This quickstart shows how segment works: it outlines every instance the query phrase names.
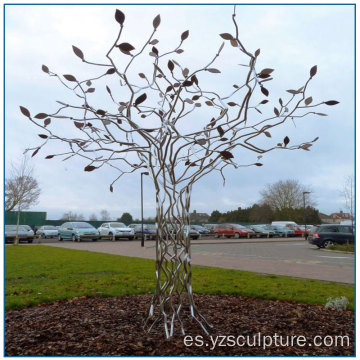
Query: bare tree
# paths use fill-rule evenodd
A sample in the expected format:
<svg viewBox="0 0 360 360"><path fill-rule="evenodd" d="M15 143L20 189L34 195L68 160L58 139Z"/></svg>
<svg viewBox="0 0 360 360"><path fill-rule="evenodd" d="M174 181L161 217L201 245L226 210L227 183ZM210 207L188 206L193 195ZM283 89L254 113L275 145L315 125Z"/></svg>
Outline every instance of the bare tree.
<svg viewBox="0 0 360 360"><path fill-rule="evenodd" d="M289 137L285 136L281 142L272 140L270 130L286 122L311 115L326 115L313 110L321 105L334 105L339 102L333 100L315 103L308 93L308 85L317 72L317 66L312 67L308 78L301 87L295 90L288 90L286 95L272 110L270 115L263 115L260 109L268 100L259 100L260 91L266 98L270 93L264 84L272 79L273 68L257 69L256 63L260 53L260 49L252 53L240 41L235 9L232 18L234 28L233 33L223 33L219 36L224 40L211 60L205 61L203 66L192 70L172 58L182 53L184 44L189 36L189 30L182 32L176 46L168 51L161 52L156 46L159 41L155 36L161 21L160 14L153 18L153 31L137 50L129 42L128 35L123 34L125 15L117 9L114 16L119 26L119 31L103 63L89 61L78 47L73 46L73 51L84 63L96 66L101 72L88 79L80 79L71 74L59 75L43 64L42 70L51 77L56 78L64 86L73 93L76 100L72 104L60 101L58 110L51 114L42 112L32 117L28 108L21 106L20 111L44 132L38 135L43 139L42 143L30 149L35 156L48 142L57 141L69 146L63 153L47 155L47 160L56 157L70 158L76 155L88 161L84 171L97 171L107 165L119 171L119 175L110 184L111 193L116 182L124 175L138 170L149 172L155 186L157 211L156 275L157 283L145 326L149 332L155 323L162 320L167 337L172 336L177 326L185 334L182 319L185 309L189 309L190 316L207 332L209 325L196 307L193 298L190 252L190 238L185 226L190 224L190 203L192 187L201 178L211 173L218 172L225 182L224 169L229 166L236 168L263 165L259 161L265 153L275 150L308 150L318 138L291 146ZM214 66L226 43L235 52L234 59L244 65L241 71L245 71L243 83L235 84L225 93L217 91L218 77L221 71ZM106 87L109 104L106 110L95 105L93 92L101 90L101 82L107 79L114 84ZM249 150L256 159L239 163L244 157L234 153L238 149L242 151ZM62 127L68 133L60 134L52 129L51 121L61 119ZM209 89L205 82L210 79L213 88ZM77 131L75 136L68 135L72 130ZM137 67L140 63L143 68L141 72Z"/></svg>
<svg viewBox="0 0 360 360"><path fill-rule="evenodd" d="M100 215L100 220L103 221L107 221L111 220L111 216L109 212L108 211L104 209L105 210L101 210Z"/></svg>
<svg viewBox="0 0 360 360"><path fill-rule="evenodd" d="M285 209L292 209L303 208L303 192L310 192L309 188L301 184L300 184L298 180L287 180L283 181L279 181L275 183L267 185L265 190L259 193L262 195L261 203L269 205L273 210L281 211ZM307 194L306 201L306 206L314 206L315 204L310 195L311 194Z"/></svg>
<svg viewBox="0 0 360 360"><path fill-rule="evenodd" d="M17 210L17 225L16 236L14 241L14 245L19 244L18 231L21 211L25 210L34 205L37 204L41 191L37 181L33 176L33 169L26 157L23 158L20 164L12 164L8 175L5 180L5 211L11 211L15 209Z"/></svg>
<svg viewBox="0 0 360 360"><path fill-rule="evenodd" d="M98 220L96 214L95 215L94 213L90 215L89 220L92 221L97 221Z"/></svg>
<svg viewBox="0 0 360 360"><path fill-rule="evenodd" d="M355 195L354 186L354 178L351 174L351 176L347 176L344 181L342 192L343 196L344 196L345 204L346 208L349 213L351 220L352 228L354 225L354 214L355 200L354 193Z"/></svg>
<svg viewBox="0 0 360 360"><path fill-rule="evenodd" d="M70 221L82 221L84 220L84 216L75 212L70 211L65 213L64 213L61 218L61 220Z"/></svg>

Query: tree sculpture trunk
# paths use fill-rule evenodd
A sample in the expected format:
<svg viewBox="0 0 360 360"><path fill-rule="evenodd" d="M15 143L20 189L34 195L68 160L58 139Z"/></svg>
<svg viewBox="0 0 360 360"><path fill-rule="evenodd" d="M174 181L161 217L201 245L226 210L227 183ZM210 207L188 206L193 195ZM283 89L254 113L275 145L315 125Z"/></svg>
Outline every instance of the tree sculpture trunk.
<svg viewBox="0 0 360 360"><path fill-rule="evenodd" d="M189 234L190 228L190 207L191 185L190 185L178 192L175 188L162 190L158 189L156 198L157 206L157 222L158 226L157 230L156 251L156 277L157 279L156 290L151 303L148 316L145 326L149 332L158 321L163 321L166 335L168 337L172 336L178 327L182 334L186 332L183 325L182 316L184 312L189 312L191 317L196 320L203 330L207 333L210 326L198 310L194 302L192 287L192 277L190 243L190 238Z"/></svg>

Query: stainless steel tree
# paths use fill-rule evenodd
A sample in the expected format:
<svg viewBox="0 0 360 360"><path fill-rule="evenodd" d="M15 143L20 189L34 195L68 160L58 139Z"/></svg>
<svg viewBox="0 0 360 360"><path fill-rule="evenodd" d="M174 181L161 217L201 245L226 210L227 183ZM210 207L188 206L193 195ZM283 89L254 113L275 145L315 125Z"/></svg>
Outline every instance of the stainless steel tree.
<svg viewBox="0 0 360 360"><path fill-rule="evenodd" d="M154 37L161 22L160 14L154 18L152 32L139 49L135 49L128 38L123 39L125 16L120 10L116 10L115 19L119 25L119 31L115 41L108 51L104 63L95 63L87 60L80 49L73 46L74 53L85 63L106 70L90 79L79 79L71 74L59 75L43 65L42 70L51 77L57 78L74 96L74 104L58 101L60 106L55 113L39 113L33 117L25 107L20 107L21 112L44 131L39 135L44 141L39 145L30 149L35 156L49 141L58 141L68 146L65 152L46 156L47 160L59 156L67 159L76 155L89 161L84 170L88 172L107 166L118 169L119 174L109 186L112 193L115 182L124 175L138 170L149 172L155 186L157 211L156 272L157 285L149 311L145 326L149 332L154 325L162 320L167 338L178 328L184 334L183 318L190 315L207 333L209 325L196 307L193 298L190 243L188 231L190 202L192 186L202 177L218 171L225 181L223 170L229 166L236 167L261 166L262 154L278 149L282 150L309 149L317 139L290 146L290 139L286 135L280 143L271 138L271 129L291 120L311 115L326 115L313 110L321 105L336 105L334 100L314 104L307 94L308 85L317 72L316 65L311 68L309 77L298 90L287 90L287 96L271 109L271 115L264 116L259 108L269 100L259 100L259 95L269 96L269 90L263 85L272 79L273 69L267 68L260 70L255 66L261 51L249 52L240 40L235 9L232 18L234 28L233 33L223 33L219 36L224 40L214 57L201 67L191 71L172 58L184 51L182 47L189 36L189 30L182 32L178 45L171 50L162 52L156 47L159 41ZM235 84L225 95L207 87L205 79L211 75L218 84L221 71L214 67L225 45L233 49L235 60L246 64L240 68L246 73L242 84ZM79 132L75 137L59 135L53 126L54 120L61 120L62 130L71 128ZM109 102L108 109L94 105L100 98L95 96L102 88L106 89ZM246 150L254 153L254 162L240 163L237 149ZM142 66L148 62L148 71L138 73L139 58ZM112 81L117 90L105 84L101 85L104 80ZM270 146L261 141L255 142L260 137L269 141Z"/></svg>

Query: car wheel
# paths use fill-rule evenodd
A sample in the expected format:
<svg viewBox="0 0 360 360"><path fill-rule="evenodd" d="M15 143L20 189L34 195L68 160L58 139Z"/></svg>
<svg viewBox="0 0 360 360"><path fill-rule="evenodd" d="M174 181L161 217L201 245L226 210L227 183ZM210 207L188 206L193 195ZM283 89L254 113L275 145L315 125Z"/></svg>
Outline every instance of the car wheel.
<svg viewBox="0 0 360 360"><path fill-rule="evenodd" d="M235 239L239 239L240 238L240 234L239 233L235 233L234 236Z"/></svg>
<svg viewBox="0 0 360 360"><path fill-rule="evenodd" d="M59 233L58 237L58 241L63 241L63 239Z"/></svg>
<svg viewBox="0 0 360 360"><path fill-rule="evenodd" d="M214 236L215 238L219 238L219 234L217 233L215 233Z"/></svg>
<svg viewBox="0 0 360 360"><path fill-rule="evenodd" d="M324 248L328 248L333 245L335 244L330 240L325 240L322 244L322 245Z"/></svg>
<svg viewBox="0 0 360 360"><path fill-rule="evenodd" d="M96 239L92 239L93 242L98 241L98 238L94 238Z"/></svg>
<svg viewBox="0 0 360 360"><path fill-rule="evenodd" d="M75 234L72 234L71 240L74 242L77 240Z"/></svg>
<svg viewBox="0 0 360 360"><path fill-rule="evenodd" d="M33 239L31 239L26 242L31 243L33 242Z"/></svg>

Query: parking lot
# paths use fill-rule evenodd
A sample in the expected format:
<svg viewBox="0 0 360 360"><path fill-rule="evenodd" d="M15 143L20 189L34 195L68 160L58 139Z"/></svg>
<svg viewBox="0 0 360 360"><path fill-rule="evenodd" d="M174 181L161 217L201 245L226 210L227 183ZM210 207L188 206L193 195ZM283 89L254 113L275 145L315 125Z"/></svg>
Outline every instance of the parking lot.
<svg viewBox="0 0 360 360"><path fill-rule="evenodd" d="M354 284L354 254L322 250L310 245L303 238L255 239L221 239L208 238L192 241L192 264L250 271L262 273L297 277ZM140 241L102 241L94 242L90 241L78 242L65 241L60 242L55 239L35 240L46 245L75 249L154 259L155 255L155 241L146 241L143 249L140 245Z"/></svg>

